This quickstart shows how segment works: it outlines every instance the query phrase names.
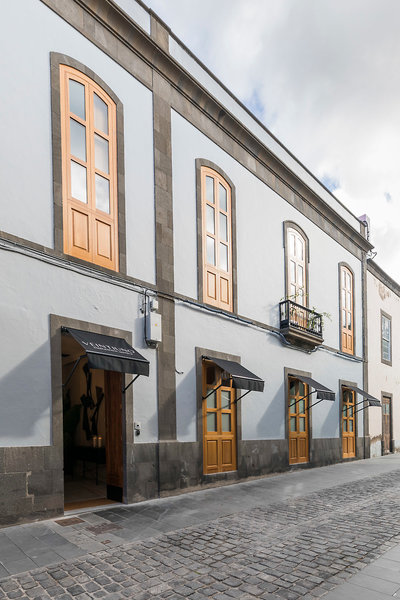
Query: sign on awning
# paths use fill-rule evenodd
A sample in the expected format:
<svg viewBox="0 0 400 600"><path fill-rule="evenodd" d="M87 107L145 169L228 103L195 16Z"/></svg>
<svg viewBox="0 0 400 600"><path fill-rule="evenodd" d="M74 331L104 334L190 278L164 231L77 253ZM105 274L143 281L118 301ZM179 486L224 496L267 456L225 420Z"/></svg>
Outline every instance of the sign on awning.
<svg viewBox="0 0 400 600"><path fill-rule="evenodd" d="M361 389L355 386L349 385L345 384L347 385L342 386L353 391L362 396L367 400L368 404L368 406L374 406L379 407L381 406L381 402L377 399L368 393Z"/></svg>
<svg viewBox="0 0 400 600"><path fill-rule="evenodd" d="M297 375L292 375L310 387L313 388L316 393L316 400L324 400L335 401L335 392L310 377L295 374Z"/></svg>
<svg viewBox="0 0 400 600"><path fill-rule="evenodd" d="M69 333L79 344L83 349L87 357L89 368L96 369L101 369L125 373L130 373L140 375L149 376L149 361L139 353L122 338L109 336L101 334L88 332L67 327L63 327L63 331Z"/></svg>
<svg viewBox="0 0 400 600"><path fill-rule="evenodd" d="M235 388L262 392L264 389L264 380L257 376L237 362L227 360L212 358L207 356L203 356L203 359L211 361L229 374L232 379L232 386Z"/></svg>

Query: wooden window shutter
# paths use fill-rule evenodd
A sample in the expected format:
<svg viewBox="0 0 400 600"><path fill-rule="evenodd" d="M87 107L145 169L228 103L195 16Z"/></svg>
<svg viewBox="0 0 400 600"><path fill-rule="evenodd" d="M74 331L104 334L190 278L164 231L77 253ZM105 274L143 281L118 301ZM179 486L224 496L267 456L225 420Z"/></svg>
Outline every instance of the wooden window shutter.
<svg viewBox="0 0 400 600"><path fill-rule="evenodd" d="M62 165L64 251L65 253L113 270L118 270L118 226L117 179L116 106L112 99L93 81L77 70L61 64L60 75Z"/></svg>
<svg viewBox="0 0 400 600"><path fill-rule="evenodd" d="M343 352L350 354L354 354L354 323L353 306L354 302L353 283L353 276L350 270L346 267L342 266L340 270L340 284L341 288L340 297L340 307L341 313L340 317L341 325L341 348Z"/></svg>
<svg viewBox="0 0 400 600"><path fill-rule="evenodd" d="M203 302L229 311L233 311L232 270L232 208L231 189L227 182L216 172L209 168L202 166L201 171L202 234L203 277Z"/></svg>

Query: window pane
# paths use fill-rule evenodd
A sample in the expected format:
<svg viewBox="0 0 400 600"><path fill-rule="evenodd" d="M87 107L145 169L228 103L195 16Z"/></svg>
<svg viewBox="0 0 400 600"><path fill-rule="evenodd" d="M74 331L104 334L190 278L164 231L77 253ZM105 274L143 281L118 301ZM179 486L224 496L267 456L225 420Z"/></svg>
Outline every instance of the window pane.
<svg viewBox="0 0 400 600"><path fill-rule="evenodd" d="M222 413L221 417L222 423L222 431L225 432L230 432L231 430L231 414L229 413Z"/></svg>
<svg viewBox="0 0 400 600"><path fill-rule="evenodd" d="M295 238L294 234L290 233L289 236L289 252L290 256L295 256Z"/></svg>
<svg viewBox="0 0 400 600"><path fill-rule="evenodd" d="M75 162L71 160L71 193L72 197L82 202L87 203L87 183L86 168Z"/></svg>
<svg viewBox="0 0 400 600"><path fill-rule="evenodd" d="M347 327L350 331L352 329L351 318L351 312L348 312L347 315Z"/></svg>
<svg viewBox="0 0 400 600"><path fill-rule="evenodd" d="M303 399L304 400L299 400L297 406L298 404L298 412L300 413L304 413L305 409L305 400Z"/></svg>
<svg viewBox="0 0 400 600"><path fill-rule="evenodd" d="M296 381L294 380L290 380L290 386L289 393L292 397L293 396L295 395L296 385Z"/></svg>
<svg viewBox="0 0 400 600"><path fill-rule="evenodd" d="M349 291L351 288L351 278L349 273L346 273L346 286Z"/></svg>
<svg viewBox="0 0 400 600"><path fill-rule="evenodd" d="M207 398L207 408L217 408L216 401L216 395L215 391L211 394L209 389L207 393L210 394Z"/></svg>
<svg viewBox="0 0 400 600"><path fill-rule="evenodd" d="M304 244L303 240L298 237L297 237L296 241L296 245L297 257L302 261L303 261L304 253Z"/></svg>
<svg viewBox="0 0 400 600"><path fill-rule="evenodd" d="M295 262L291 261L290 262L290 281L293 283L297 282L296 281L296 266Z"/></svg>
<svg viewBox="0 0 400 600"><path fill-rule="evenodd" d="M302 286L303 284L303 267L300 265L298 265L298 285Z"/></svg>
<svg viewBox="0 0 400 600"><path fill-rule="evenodd" d="M353 432L353 426L354 428L353 420L349 420L348 422L349 428L349 432Z"/></svg>
<svg viewBox="0 0 400 600"><path fill-rule="evenodd" d="M206 176L206 201L214 204L214 180L211 176Z"/></svg>
<svg viewBox="0 0 400 600"><path fill-rule="evenodd" d="M217 430L217 414L215 413L207 413L207 431L212 432L216 432Z"/></svg>
<svg viewBox="0 0 400 600"><path fill-rule="evenodd" d="M290 417L290 431L295 432L296 430L296 417Z"/></svg>
<svg viewBox="0 0 400 600"><path fill-rule="evenodd" d="M219 213L219 223L220 227L219 234L220 239L224 241L228 241L228 235L227 220L227 216L222 213Z"/></svg>
<svg viewBox="0 0 400 600"><path fill-rule="evenodd" d="M106 213L110 213L110 190L109 181L101 176L96 174L95 178L96 208Z"/></svg>
<svg viewBox="0 0 400 600"><path fill-rule="evenodd" d="M343 431L346 432L347 432L347 422L345 419L343 422Z"/></svg>
<svg viewBox="0 0 400 600"><path fill-rule="evenodd" d="M206 205L206 224L207 232L214 234L215 234L215 210L212 206Z"/></svg>
<svg viewBox="0 0 400 600"><path fill-rule="evenodd" d="M71 118L70 121L70 138L71 154L75 156L83 161L86 161L86 127Z"/></svg>
<svg viewBox="0 0 400 600"><path fill-rule="evenodd" d="M207 367L207 371L206 378L207 385L212 386L216 384L216 370L214 366L209 366L211 367Z"/></svg>
<svg viewBox="0 0 400 600"><path fill-rule="evenodd" d="M69 81L69 91L70 111L85 121L85 86L71 79Z"/></svg>
<svg viewBox="0 0 400 600"><path fill-rule="evenodd" d="M100 170L108 174L109 172L109 144L107 140L96 134L95 135L95 167Z"/></svg>
<svg viewBox="0 0 400 600"><path fill-rule="evenodd" d="M348 408L348 416L351 417L353 416L353 405L350 405Z"/></svg>
<svg viewBox="0 0 400 600"><path fill-rule="evenodd" d="M382 358L385 360L390 361L390 344L387 340L383 340L382 338Z"/></svg>
<svg viewBox="0 0 400 600"><path fill-rule="evenodd" d="M346 286L346 273L342 268L342 288L345 288Z"/></svg>
<svg viewBox="0 0 400 600"><path fill-rule="evenodd" d="M219 185L219 205L220 209L226 212L227 212L227 192L225 188L220 184Z"/></svg>
<svg viewBox="0 0 400 600"><path fill-rule="evenodd" d="M230 399L231 395L230 391L222 390L221 393L221 409L223 410L230 409Z"/></svg>
<svg viewBox="0 0 400 600"><path fill-rule="evenodd" d="M306 392L305 391L305 387L303 382L299 382L299 394L301 397L305 396Z"/></svg>
<svg viewBox="0 0 400 600"><path fill-rule="evenodd" d="M352 305L351 300L351 293L349 292L347 292L347 309L351 311L352 308L351 303Z"/></svg>
<svg viewBox="0 0 400 600"><path fill-rule="evenodd" d="M219 268L225 271L228 271L228 247L220 242L219 247L220 247L219 258Z"/></svg>
<svg viewBox="0 0 400 600"><path fill-rule="evenodd" d="M342 306L343 308L347 308L346 305L346 293L344 289L342 289Z"/></svg>
<svg viewBox="0 0 400 600"><path fill-rule="evenodd" d="M94 118L94 122L95 128L107 134L108 134L108 107L106 103L94 92L93 98Z"/></svg>
<svg viewBox="0 0 400 600"><path fill-rule="evenodd" d="M343 405L343 417L346 417L347 415L347 406L345 405Z"/></svg>
<svg viewBox="0 0 400 600"><path fill-rule="evenodd" d="M347 315L346 310L342 310L342 327L346 328L347 320Z"/></svg>
<svg viewBox="0 0 400 600"><path fill-rule="evenodd" d="M297 302L296 297L296 286L293 284L291 284L290 287L290 296L293 300Z"/></svg>
<svg viewBox="0 0 400 600"><path fill-rule="evenodd" d="M215 265L215 240L207 235L207 263L211 265Z"/></svg>
<svg viewBox="0 0 400 600"><path fill-rule="evenodd" d="M300 417L299 420L299 431L301 432L305 432L305 417Z"/></svg>

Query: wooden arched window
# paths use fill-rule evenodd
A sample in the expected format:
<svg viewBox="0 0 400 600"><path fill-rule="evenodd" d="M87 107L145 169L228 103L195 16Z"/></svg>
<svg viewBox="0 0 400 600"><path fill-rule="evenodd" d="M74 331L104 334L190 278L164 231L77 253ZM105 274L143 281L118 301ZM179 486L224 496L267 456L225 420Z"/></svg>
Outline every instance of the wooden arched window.
<svg viewBox="0 0 400 600"><path fill-rule="evenodd" d="M61 130L62 152L62 167L64 252L68 254L113 270L118 270L118 222L117 187L116 105L110 97L93 81L76 69L65 65L60 65Z"/></svg>
<svg viewBox="0 0 400 600"><path fill-rule="evenodd" d="M354 289L354 278L352 273L348 267L341 265L340 268L340 320L341 350L346 353L350 354L354 354Z"/></svg>
<svg viewBox="0 0 400 600"><path fill-rule="evenodd" d="M296 229L289 226L287 229L287 295L289 299L303 306L307 306L307 268L307 242L303 235Z"/></svg>
<svg viewBox="0 0 400 600"><path fill-rule="evenodd" d="M208 167L201 167L201 187L202 221L203 289L203 301L207 303L229 311L233 311L232 270L232 210L231 189L228 183L215 171Z"/></svg>

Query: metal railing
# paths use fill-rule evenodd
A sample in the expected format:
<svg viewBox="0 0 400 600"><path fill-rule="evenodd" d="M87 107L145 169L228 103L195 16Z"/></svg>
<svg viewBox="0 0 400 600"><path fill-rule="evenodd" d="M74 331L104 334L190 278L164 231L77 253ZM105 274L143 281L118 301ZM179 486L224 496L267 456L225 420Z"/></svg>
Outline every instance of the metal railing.
<svg viewBox="0 0 400 600"><path fill-rule="evenodd" d="M322 315L312 310L290 300L285 300L279 303L280 317L280 327L281 329L293 327L303 331L317 335L322 337Z"/></svg>

